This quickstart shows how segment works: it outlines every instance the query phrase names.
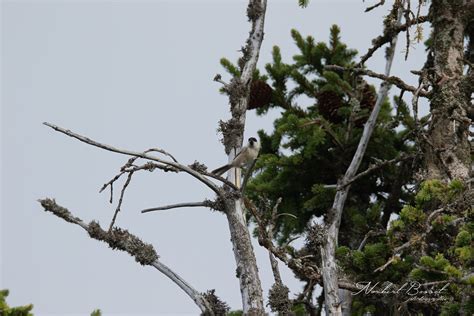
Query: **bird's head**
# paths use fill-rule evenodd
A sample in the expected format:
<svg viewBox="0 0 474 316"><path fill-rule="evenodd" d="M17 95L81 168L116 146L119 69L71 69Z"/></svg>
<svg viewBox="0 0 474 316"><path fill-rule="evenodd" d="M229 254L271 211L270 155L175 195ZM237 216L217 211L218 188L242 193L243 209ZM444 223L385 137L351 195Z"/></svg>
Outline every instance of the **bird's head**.
<svg viewBox="0 0 474 316"><path fill-rule="evenodd" d="M250 137L248 140L249 145L250 147L254 147L258 146L258 140L254 137Z"/></svg>

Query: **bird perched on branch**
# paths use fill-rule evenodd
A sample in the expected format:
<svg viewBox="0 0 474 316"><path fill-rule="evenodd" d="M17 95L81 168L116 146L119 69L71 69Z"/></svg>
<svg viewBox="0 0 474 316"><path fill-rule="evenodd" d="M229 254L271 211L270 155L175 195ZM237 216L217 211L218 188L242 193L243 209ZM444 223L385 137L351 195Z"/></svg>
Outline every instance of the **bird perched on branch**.
<svg viewBox="0 0 474 316"><path fill-rule="evenodd" d="M251 162L257 158L260 148L260 144L256 138L250 137L248 140L248 144L242 148L240 152L236 155L232 162L216 169L212 171L212 173L220 176L231 168L240 167Z"/></svg>

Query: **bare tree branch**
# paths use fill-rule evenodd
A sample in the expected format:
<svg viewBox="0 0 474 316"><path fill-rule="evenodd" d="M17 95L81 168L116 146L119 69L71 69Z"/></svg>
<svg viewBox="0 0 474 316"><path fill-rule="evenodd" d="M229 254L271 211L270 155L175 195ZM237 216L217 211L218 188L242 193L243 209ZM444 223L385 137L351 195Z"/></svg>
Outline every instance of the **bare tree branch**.
<svg viewBox="0 0 474 316"><path fill-rule="evenodd" d="M271 238L274 234L273 230L278 216L278 208L282 200L281 196L280 198L278 198L272 210L271 219L271 220L268 226L268 234ZM271 251L269 251L269 257L273 274L274 275L275 283L282 285L283 284L281 278L280 271L279 273L278 263Z"/></svg>
<svg viewBox="0 0 474 316"><path fill-rule="evenodd" d="M206 200L202 202L192 202L182 203L167 205L159 207L148 208L141 211L141 213L146 213L155 211L166 210L175 208L192 207L210 207L212 202L207 200Z"/></svg>
<svg viewBox="0 0 474 316"><path fill-rule="evenodd" d="M358 65L360 66L364 64L377 50L385 44L390 43L394 37L398 35L399 33L407 30L411 26L429 21L431 16L419 16L419 17L409 21L409 22L404 24L395 26L395 27L384 30L384 34L379 36L372 40L373 46L368 50L366 54L362 56L360 61Z"/></svg>
<svg viewBox="0 0 474 316"><path fill-rule="evenodd" d="M379 2L373 5L366 8L365 11L366 12L368 12L376 8L385 4L385 0L380 0Z"/></svg>
<svg viewBox="0 0 474 316"><path fill-rule="evenodd" d="M385 234L385 231L381 230L377 231L371 230L367 232L360 244L357 250L359 251L363 251L362 250L366 244L369 238L371 237L383 235Z"/></svg>
<svg viewBox="0 0 474 316"><path fill-rule="evenodd" d="M374 163L376 164L372 164L364 171L359 173L339 186L339 189L343 189L354 182L363 177L371 173L372 172L388 165L413 158L415 155L402 154L398 157L394 158L390 160L387 160Z"/></svg>
<svg viewBox="0 0 474 316"><path fill-rule="evenodd" d="M244 197L243 200L247 209L251 212L258 226L258 238L259 244L265 248L297 274L306 276L309 279L319 281L320 279L320 272L317 266L301 257L293 257L282 247L276 247L273 243L272 237L268 233L265 221L260 215L252 201Z"/></svg>
<svg viewBox="0 0 474 316"><path fill-rule="evenodd" d="M159 257L153 246L142 241L136 236L123 229L117 228L107 231L103 230L97 222L93 221L87 224L79 218L72 215L69 210L59 205L52 199L47 198L39 200L45 211L50 212L70 223L76 224L86 230L91 238L105 242L113 249L117 249L128 253L135 258L136 261L142 265L146 265L153 266L181 288L195 303L204 314L209 315L215 315L209 303L201 293L197 291L186 281L168 267L159 261Z"/></svg>
<svg viewBox="0 0 474 316"><path fill-rule="evenodd" d="M115 223L117 216L121 209L121 206L123 202L123 198L125 193L126 188L127 188L131 181L132 175L133 177L133 172L130 172L125 183L124 184L122 188L118 204L115 211L109 227L109 231L111 231Z"/></svg>
<svg viewBox="0 0 474 316"><path fill-rule="evenodd" d="M155 161L168 166L173 167L181 171L185 172L189 174L203 183L216 193L216 194L221 195L222 193L220 189L211 181L203 176L203 175L187 166L185 166L175 162L167 161L161 159L150 155L146 153L135 152L129 150L121 149L95 141L86 137L52 124L46 122L42 123L47 126L68 136L75 138L84 143L110 151L122 154L150 160Z"/></svg>
<svg viewBox="0 0 474 316"><path fill-rule="evenodd" d="M366 75L370 77L377 78L383 80L388 83L392 84L403 90L409 91L423 97L429 97L430 93L427 91L422 89L423 85L420 89L407 84L399 78L395 76L389 76L385 74L379 74L367 69L359 68L354 68L344 67L336 65L325 65L325 69L329 70L348 71L354 72L355 74L359 74Z"/></svg>

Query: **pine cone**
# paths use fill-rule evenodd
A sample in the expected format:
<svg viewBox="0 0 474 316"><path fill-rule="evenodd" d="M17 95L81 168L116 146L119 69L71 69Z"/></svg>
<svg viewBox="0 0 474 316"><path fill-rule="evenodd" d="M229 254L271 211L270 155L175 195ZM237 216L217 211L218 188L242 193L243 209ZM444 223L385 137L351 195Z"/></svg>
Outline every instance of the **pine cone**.
<svg viewBox="0 0 474 316"><path fill-rule="evenodd" d="M355 124L358 127L362 127L366 122L371 112L375 106L377 97L374 90L373 89L369 84L365 83L362 89L362 95L361 99L360 104L361 109L364 109L368 111L368 113L359 118L356 119Z"/></svg>
<svg viewBox="0 0 474 316"><path fill-rule="evenodd" d="M340 123L343 119L338 113L339 108L341 108L342 104L342 97L335 92L331 91L324 91L318 93L316 97L317 97L318 101L318 109L320 114L327 120L333 123Z"/></svg>
<svg viewBox="0 0 474 316"><path fill-rule="evenodd" d="M269 105L272 99L273 89L265 82L261 80L254 80L251 85L250 96L248 105L247 109L250 110L259 108L264 107Z"/></svg>
<svg viewBox="0 0 474 316"><path fill-rule="evenodd" d="M362 109L368 109L370 112L375 106L377 97L373 89L370 85L366 83L363 88L362 91L362 97L360 102L361 108Z"/></svg>

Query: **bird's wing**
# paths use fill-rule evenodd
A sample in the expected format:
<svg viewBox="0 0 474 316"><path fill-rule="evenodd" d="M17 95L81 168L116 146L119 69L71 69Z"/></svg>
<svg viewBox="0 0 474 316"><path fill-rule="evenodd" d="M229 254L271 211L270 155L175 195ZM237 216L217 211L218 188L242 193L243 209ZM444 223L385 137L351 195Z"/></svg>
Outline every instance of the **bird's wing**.
<svg viewBox="0 0 474 316"><path fill-rule="evenodd" d="M234 158L234 160L240 155L245 147L241 147L243 148L240 148L239 152L237 152Z"/></svg>

